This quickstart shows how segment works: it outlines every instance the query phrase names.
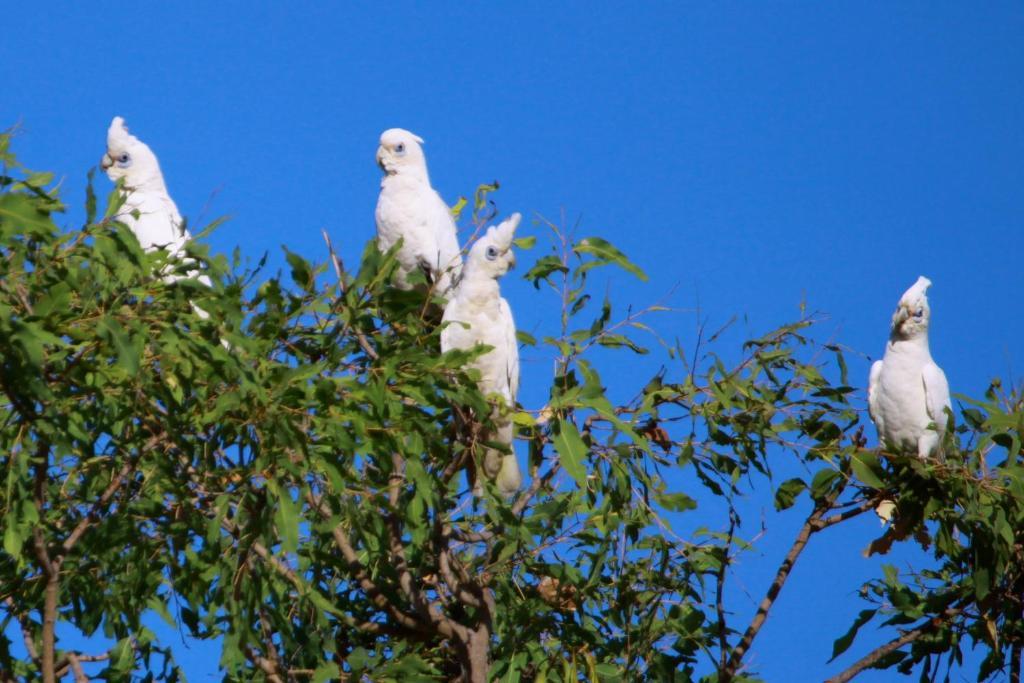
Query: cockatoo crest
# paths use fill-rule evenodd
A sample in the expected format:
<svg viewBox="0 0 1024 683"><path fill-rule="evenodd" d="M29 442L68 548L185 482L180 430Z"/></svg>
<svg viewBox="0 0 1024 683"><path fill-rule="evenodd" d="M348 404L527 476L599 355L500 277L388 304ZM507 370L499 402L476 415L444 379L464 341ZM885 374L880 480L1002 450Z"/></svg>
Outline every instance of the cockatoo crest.
<svg viewBox="0 0 1024 683"><path fill-rule="evenodd" d="M147 145L134 136L130 134L123 118L115 115L110 125L107 136L107 151L101 159L101 166L113 182L124 177L126 187L135 188L163 186L162 176L156 157Z"/></svg>
<svg viewBox="0 0 1024 683"><path fill-rule="evenodd" d="M381 134L379 146L377 152L377 163L387 175L406 174L421 176L424 180L428 179L425 156L421 146L424 142L422 138L406 130L398 128L393 128L385 131Z"/></svg>
<svg viewBox="0 0 1024 683"><path fill-rule="evenodd" d="M930 318L930 310L926 293L932 282L922 275L901 297L892 318L891 336L895 339L908 339L917 337L927 332Z"/></svg>
<svg viewBox="0 0 1024 683"><path fill-rule="evenodd" d="M465 268L465 276L469 278L485 276L495 279L502 277L511 268L515 266L515 257L512 247L513 238L522 216L518 213L514 213L498 225L489 227L486 233L476 241L470 250Z"/></svg>

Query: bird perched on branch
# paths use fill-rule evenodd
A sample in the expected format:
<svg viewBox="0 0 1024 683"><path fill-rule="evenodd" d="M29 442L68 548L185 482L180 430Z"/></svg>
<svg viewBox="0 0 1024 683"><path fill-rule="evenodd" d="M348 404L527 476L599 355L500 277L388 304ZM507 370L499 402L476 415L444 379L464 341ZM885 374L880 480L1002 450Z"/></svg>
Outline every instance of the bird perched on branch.
<svg viewBox="0 0 1024 683"><path fill-rule="evenodd" d="M479 388L483 394L501 398L494 405L492 420L497 426L496 433L484 433L481 440L501 443L511 448L513 437L513 425L506 412L515 407L519 381L519 361L515 325L508 302L501 295L498 281L515 263L512 242L521 217L517 212L498 225L490 227L472 246L460 280L446 306L442 320L441 351L456 349L468 350L479 344L494 347L472 360L472 366L480 372ZM486 448L482 462L484 474L494 481L502 494L510 495L520 488L522 479L515 453L507 454L492 448ZM474 485L474 493L480 494L481 486L478 478Z"/></svg>
<svg viewBox="0 0 1024 683"><path fill-rule="evenodd" d="M130 133L122 117L115 115L108 130L106 151L101 160L101 166L113 182L123 179L123 205L115 219L130 228L145 251L164 249L173 257L183 257L185 243L191 238L174 203L167 190L157 158L147 145ZM164 278L168 283L179 280L182 276L168 273ZM201 275L196 279L208 286L212 283L207 276ZM209 317L206 312L194 306L197 313L204 318ZM192 270L186 277L194 278L199 271Z"/></svg>
<svg viewBox="0 0 1024 683"><path fill-rule="evenodd" d="M890 335L883 358L872 365L869 381L868 395L869 413L878 430L880 440L896 452L912 452L922 459L934 455L940 450L941 438L947 424L947 411L951 411L950 393L946 376L933 360L929 348L928 335L930 311L926 293L932 282L922 275L902 296L893 315Z"/></svg>
<svg viewBox="0 0 1024 683"><path fill-rule="evenodd" d="M395 128L382 132L376 158L384 173L376 210L377 244L383 253L402 239L402 245L397 255L399 264L397 284L404 289L409 289L408 277L414 271L424 271L437 293L446 296L460 276L462 262L454 218L448 206L430 184L421 138L406 130Z"/></svg>
<svg viewBox="0 0 1024 683"><path fill-rule="evenodd" d="M933 361L929 348L928 335L930 311L926 293L932 282L922 275L902 296L893 315L889 339L883 359L875 362L871 367L868 391L869 414L877 429L881 443L896 453L911 453L922 459L941 454L942 439L951 412L950 391L944 371ZM893 501L883 501L876 512L885 522L892 513Z"/></svg>

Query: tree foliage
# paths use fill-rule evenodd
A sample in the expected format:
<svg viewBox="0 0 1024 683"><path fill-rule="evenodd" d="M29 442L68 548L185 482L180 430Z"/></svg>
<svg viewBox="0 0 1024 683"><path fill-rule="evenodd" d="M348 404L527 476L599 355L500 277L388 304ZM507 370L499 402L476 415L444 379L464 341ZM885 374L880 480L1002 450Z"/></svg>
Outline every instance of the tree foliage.
<svg viewBox="0 0 1024 683"><path fill-rule="evenodd" d="M221 667L228 680L756 681L747 656L806 544L890 498L897 501L897 517L869 550L885 554L896 543L919 543L929 559L925 567L900 571L891 566L860 589L867 605L847 634L837 634L835 657L854 646L858 629L873 621L884 624L893 639L855 662L834 680L848 680L869 666L917 673L931 681L973 645L988 651L979 681L1003 670L1019 676L1024 580L1021 543L1024 515L1021 394L995 384L981 400L967 399L944 462L926 462L866 447L863 412L839 346L814 343L812 321L803 320L747 342L731 363L708 340L689 352L660 341L648 324L660 307L618 316L610 299L595 299L595 269L618 269L617 278L646 275L609 242L552 231L552 246L524 275L561 311L559 329L520 341L554 358L546 404L513 415L529 474L527 488L507 501L490 488L476 500L462 476L491 412L465 368L473 352L439 353L437 300L387 286L397 261L368 244L358 269L348 271L331 250L321 266L286 250L290 273L273 276L190 243L189 253L214 283L207 288L163 252L143 253L130 231L112 219L121 203L113 191L101 216L90 184L83 228L62 232L54 219L64 208L50 174L31 173L16 162L6 134L0 137L0 472L0 615L0 679L183 680L169 646L143 623L151 612L196 638L221 638ZM805 520L750 623L738 623L726 587L735 558L752 547L736 500L754 494ZM653 340L667 367L629 389L606 390L601 364L627 364ZM105 652L82 652L61 645L56 626L117 643ZM700 499L720 501L723 518L684 535ZM482 225L494 185L477 192L470 221ZM778 482L776 470L804 474ZM168 283L168 268L184 278Z"/></svg>

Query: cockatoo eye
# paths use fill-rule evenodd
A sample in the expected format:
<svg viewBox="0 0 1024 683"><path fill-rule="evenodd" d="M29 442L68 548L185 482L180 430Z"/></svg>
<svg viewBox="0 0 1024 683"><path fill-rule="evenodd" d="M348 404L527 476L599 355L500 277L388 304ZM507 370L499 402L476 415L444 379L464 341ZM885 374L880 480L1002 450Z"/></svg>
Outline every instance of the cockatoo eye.
<svg viewBox="0 0 1024 683"><path fill-rule="evenodd" d="M493 261L498 257L498 251L494 246L489 246L486 250L485 255L487 259Z"/></svg>
<svg viewBox="0 0 1024 683"><path fill-rule="evenodd" d="M126 168L131 165L131 156L127 153L122 153L117 159L117 165L122 168Z"/></svg>
<svg viewBox="0 0 1024 683"><path fill-rule="evenodd" d="M395 153L399 155L404 155L405 151L405 147L404 143L400 143L395 146Z"/></svg>
<svg viewBox="0 0 1024 683"><path fill-rule="evenodd" d="M922 318L924 313L924 312L923 308L918 308L914 313L914 317L917 318Z"/></svg>

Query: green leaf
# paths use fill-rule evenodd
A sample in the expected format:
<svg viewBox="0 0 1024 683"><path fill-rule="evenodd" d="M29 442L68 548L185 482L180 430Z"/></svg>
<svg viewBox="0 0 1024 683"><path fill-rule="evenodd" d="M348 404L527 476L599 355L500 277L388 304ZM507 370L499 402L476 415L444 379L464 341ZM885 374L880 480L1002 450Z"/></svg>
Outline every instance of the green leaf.
<svg viewBox="0 0 1024 683"><path fill-rule="evenodd" d="M974 593L978 601L982 601L987 597L991 590L991 574L989 568L981 565L975 568L972 578L974 589Z"/></svg>
<svg viewBox="0 0 1024 683"><path fill-rule="evenodd" d="M460 196L456 202L450 209L453 216L457 221L460 217L462 212L468 203L467 197Z"/></svg>
<svg viewBox="0 0 1024 683"><path fill-rule="evenodd" d="M110 651L110 667L113 671L124 674L132 670L134 662L134 652L131 639L126 637L120 640Z"/></svg>
<svg viewBox="0 0 1024 683"><path fill-rule="evenodd" d="M847 650L854 640L860 628L868 622L876 613L878 609L867 609L861 611L846 634L839 638L834 643L833 650L830 662Z"/></svg>
<svg viewBox="0 0 1024 683"><path fill-rule="evenodd" d="M327 681L338 680L340 679L340 673L337 665L333 663L322 663L314 672L312 678L312 683L326 683Z"/></svg>
<svg viewBox="0 0 1024 683"><path fill-rule="evenodd" d="M679 492L675 493L656 494L655 499L659 504L667 510L674 512L680 512L697 509L697 501L683 493Z"/></svg>
<svg viewBox="0 0 1024 683"><path fill-rule="evenodd" d="M86 197L86 222L89 226L95 222L97 207L97 199L93 185L95 173L95 167L89 169L87 174Z"/></svg>
<svg viewBox="0 0 1024 683"><path fill-rule="evenodd" d="M296 285L304 289L309 289L313 284L312 268L308 261L299 255L284 248L286 259L291 267L291 276Z"/></svg>
<svg viewBox="0 0 1024 683"><path fill-rule="evenodd" d="M775 508L780 511L790 508L794 503L797 496L807 488L806 482L799 478L792 478L782 483L775 492Z"/></svg>
<svg viewBox="0 0 1024 683"><path fill-rule="evenodd" d="M536 346L537 342L536 338L532 335L524 331L518 330L516 332L516 336L518 343L528 346Z"/></svg>
<svg viewBox="0 0 1024 683"><path fill-rule="evenodd" d="M554 422L552 429L552 439L560 459L560 463L563 468L576 482L581 487L585 486L587 474L584 463L588 450L575 425L570 421L559 419Z"/></svg>
<svg viewBox="0 0 1024 683"><path fill-rule="evenodd" d="M19 233L33 235L45 235L56 229L50 217L49 213L41 208L39 200L29 195L17 193L10 193L0 196L0 235Z"/></svg>
<svg viewBox="0 0 1024 683"><path fill-rule="evenodd" d="M589 237L583 239L574 246L574 251L578 254L588 254L594 256L600 264L608 263L616 265L631 273L643 281L647 281L648 277L644 271L632 262L620 251L609 242L599 237Z"/></svg>
<svg viewBox="0 0 1024 683"><path fill-rule="evenodd" d="M9 517L5 521L6 524L3 539L3 546L6 553L12 557L19 557L23 545L24 539L18 531L17 525L14 520Z"/></svg>
<svg viewBox="0 0 1024 683"><path fill-rule="evenodd" d="M851 467L856 475L863 483L872 488L879 489L885 489L886 485L883 480L884 473L877 456L873 453L866 451L858 451L851 456Z"/></svg>
<svg viewBox="0 0 1024 683"><path fill-rule="evenodd" d="M268 481L267 486L277 504L274 515L275 525L278 531L284 553L294 553L298 547L299 519L300 504L293 500L288 489L280 487L276 481Z"/></svg>
<svg viewBox="0 0 1024 683"><path fill-rule="evenodd" d="M530 270L525 273L523 277L534 284L534 287L539 289L539 284L542 279L550 282L550 276L555 273L568 273L569 269L562 262L559 258L553 255L549 255L543 257L536 262Z"/></svg>

